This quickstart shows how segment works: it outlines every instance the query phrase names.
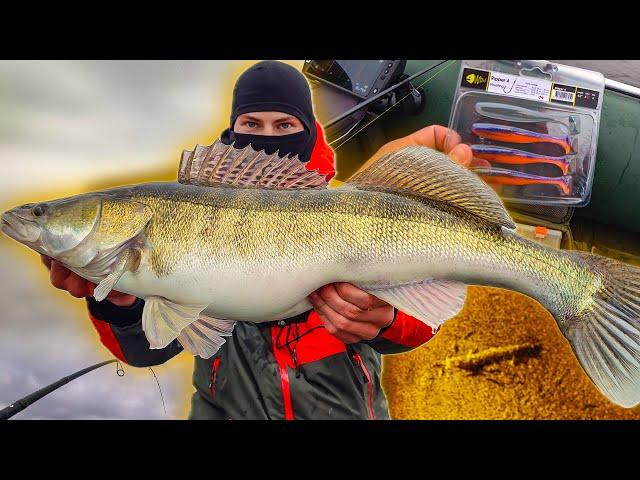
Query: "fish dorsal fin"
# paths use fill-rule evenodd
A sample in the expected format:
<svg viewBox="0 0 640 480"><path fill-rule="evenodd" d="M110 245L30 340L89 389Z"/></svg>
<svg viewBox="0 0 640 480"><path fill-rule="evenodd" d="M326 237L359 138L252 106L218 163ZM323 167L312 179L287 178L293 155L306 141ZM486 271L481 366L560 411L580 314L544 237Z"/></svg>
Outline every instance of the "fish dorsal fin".
<svg viewBox="0 0 640 480"><path fill-rule="evenodd" d="M325 177L316 171L307 170L304 162L299 160L297 155L292 157L279 157L277 152L269 155L262 151L256 151L250 145L241 149L236 148L232 145L227 145L218 140L209 146L196 145L193 151L183 151L178 174L178 182L185 184L211 186L220 184L243 187L290 189L323 189L328 186Z"/></svg>
<svg viewBox="0 0 640 480"><path fill-rule="evenodd" d="M372 161L368 166L351 177L345 185L351 184L361 189L381 189L389 192L415 196L444 204L466 212L484 221L513 229L515 225L497 194L477 176L442 153L426 147L410 146L385 155Z"/></svg>

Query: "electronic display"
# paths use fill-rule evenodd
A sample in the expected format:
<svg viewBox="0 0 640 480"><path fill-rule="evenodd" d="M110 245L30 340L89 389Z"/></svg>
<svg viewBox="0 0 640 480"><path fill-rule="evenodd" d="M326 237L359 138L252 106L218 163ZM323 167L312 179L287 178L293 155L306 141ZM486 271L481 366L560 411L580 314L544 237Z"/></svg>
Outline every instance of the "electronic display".
<svg viewBox="0 0 640 480"><path fill-rule="evenodd" d="M308 60L305 65L304 73L323 81L332 84L363 98L367 97L374 89L376 93L381 90L380 86L387 78L391 81L391 75L396 69L394 60Z"/></svg>

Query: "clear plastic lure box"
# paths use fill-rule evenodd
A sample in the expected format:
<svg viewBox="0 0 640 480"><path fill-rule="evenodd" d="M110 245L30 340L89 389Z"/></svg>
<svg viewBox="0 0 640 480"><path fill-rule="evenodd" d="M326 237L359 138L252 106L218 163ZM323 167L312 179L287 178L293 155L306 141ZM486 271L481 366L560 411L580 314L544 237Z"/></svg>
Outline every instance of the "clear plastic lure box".
<svg viewBox="0 0 640 480"><path fill-rule="evenodd" d="M589 203L596 155L599 126L605 79L601 73L539 60L468 60L462 62L449 126L460 134L462 141L470 146L473 152L472 169L494 188L507 203L580 207Z"/></svg>

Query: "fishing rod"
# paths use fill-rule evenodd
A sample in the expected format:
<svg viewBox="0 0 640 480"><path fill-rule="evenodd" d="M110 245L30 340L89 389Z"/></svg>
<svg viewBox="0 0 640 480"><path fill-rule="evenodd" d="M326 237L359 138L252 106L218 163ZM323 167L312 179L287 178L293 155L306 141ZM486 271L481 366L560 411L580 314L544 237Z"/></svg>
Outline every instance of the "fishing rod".
<svg viewBox="0 0 640 480"><path fill-rule="evenodd" d="M105 361L83 369L61 379L25 397L18 400L0 411L0 420L7 420L40 399L75 379L93 370L112 363L118 362L120 361L116 359ZM121 367L118 370L118 376L123 376L124 370L120 375Z"/></svg>
<svg viewBox="0 0 640 480"><path fill-rule="evenodd" d="M366 100L328 121L323 127L327 129L356 112L380 99L400 87L410 82L416 78L425 74L443 64L449 60L442 60L430 66L421 70L401 81L395 84Z"/></svg>

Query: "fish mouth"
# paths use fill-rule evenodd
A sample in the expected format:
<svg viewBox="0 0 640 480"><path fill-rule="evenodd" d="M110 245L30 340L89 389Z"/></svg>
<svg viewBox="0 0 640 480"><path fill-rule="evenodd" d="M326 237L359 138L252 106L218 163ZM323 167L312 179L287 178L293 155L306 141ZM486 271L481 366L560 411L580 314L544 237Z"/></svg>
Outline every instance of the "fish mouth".
<svg viewBox="0 0 640 480"><path fill-rule="evenodd" d="M0 230L4 233L12 238L16 237L17 233L14 228L12 228L11 218L9 212L5 212L0 219Z"/></svg>
<svg viewBox="0 0 640 480"><path fill-rule="evenodd" d="M0 219L0 228L3 233L12 238L33 248L40 237L40 230L36 223L17 214L11 211L4 213Z"/></svg>

